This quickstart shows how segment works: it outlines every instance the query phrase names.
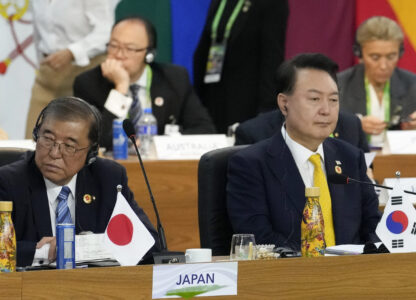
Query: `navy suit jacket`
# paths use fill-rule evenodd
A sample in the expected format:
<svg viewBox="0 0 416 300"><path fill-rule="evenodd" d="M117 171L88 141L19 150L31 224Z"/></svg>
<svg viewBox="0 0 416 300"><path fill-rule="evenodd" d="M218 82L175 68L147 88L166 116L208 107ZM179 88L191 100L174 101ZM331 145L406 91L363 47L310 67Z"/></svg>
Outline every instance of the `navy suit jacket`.
<svg viewBox="0 0 416 300"><path fill-rule="evenodd" d="M270 137L280 130L283 123L286 120L280 110L276 110L274 111L261 114L255 118L249 120L242 123L237 127L235 135L235 145L252 144ZM358 117L350 113L340 111L337 125L333 133L334 138L339 138L363 150L363 152L369 152L368 143L365 134L362 129L361 123Z"/></svg>
<svg viewBox="0 0 416 300"><path fill-rule="evenodd" d="M292 155L279 130L274 136L237 152L229 161L227 191L227 207L230 220L235 233L253 233L258 244L272 244L299 250L301 237L301 218L305 203L305 186ZM328 183L331 197L336 244L361 244L367 241L376 241L375 229L380 219L380 214L378 208L378 199L373 187L360 184L341 185ZM358 180L368 181L364 156L360 150L341 140L327 138L323 143L325 166L327 174L333 174L338 160L343 173Z"/></svg>
<svg viewBox="0 0 416 300"><path fill-rule="evenodd" d="M13 201L12 217L16 233L17 247L17 266L23 266L32 265L36 244L42 237L52 236L49 206L45 184L43 177L36 165L34 159L34 152L27 152L23 159L0 168L0 199L4 201ZM122 193L128 202L155 239L155 245L145 257L143 261L149 261L151 252L159 249L157 233L142 209L137 204L131 191L128 186L125 168L112 160L97 158L97 161L79 171L77 175L75 197L75 226L77 234L83 231L90 231L94 233L104 233L116 202L117 194L116 185L121 184L123 188ZM84 202L83 197L86 193L96 198L89 204Z"/></svg>
<svg viewBox="0 0 416 300"><path fill-rule="evenodd" d="M156 118L158 123L158 134L163 134L165 125L175 122L181 126L181 132L185 134L198 134L215 133L215 128L207 111L198 98L190 82L186 69L177 65L152 63L151 66L153 75L150 90L152 101L152 112ZM114 84L102 76L101 65L97 67L83 73L76 77L73 88L74 96L81 98L98 108L102 115L102 131L100 145L107 148L112 148L112 123L116 116L103 107L112 88L114 88ZM154 103L156 98L163 98L163 105L157 105Z"/></svg>

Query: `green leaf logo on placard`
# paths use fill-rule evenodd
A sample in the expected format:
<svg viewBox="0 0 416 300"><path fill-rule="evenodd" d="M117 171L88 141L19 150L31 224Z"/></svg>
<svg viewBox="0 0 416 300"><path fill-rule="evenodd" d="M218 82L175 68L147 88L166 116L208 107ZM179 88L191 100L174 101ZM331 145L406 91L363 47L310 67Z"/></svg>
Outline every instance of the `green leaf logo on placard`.
<svg viewBox="0 0 416 300"><path fill-rule="evenodd" d="M223 285L223 286L219 285L207 285L205 286L200 286L190 287L178 289L171 290L166 292L166 296L179 296L183 298L188 299L192 298L195 296L205 293L220 289L227 286Z"/></svg>

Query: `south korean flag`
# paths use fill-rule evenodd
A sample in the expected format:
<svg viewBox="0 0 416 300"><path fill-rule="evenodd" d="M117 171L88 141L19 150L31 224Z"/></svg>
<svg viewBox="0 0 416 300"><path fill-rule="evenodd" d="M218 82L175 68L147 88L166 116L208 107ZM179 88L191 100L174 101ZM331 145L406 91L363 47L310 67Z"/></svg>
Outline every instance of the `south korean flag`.
<svg viewBox="0 0 416 300"><path fill-rule="evenodd" d="M380 239L391 253L412 252L416 252L416 211L411 202L400 186L400 181L398 178L387 203L382 217L376 229L376 233Z"/></svg>

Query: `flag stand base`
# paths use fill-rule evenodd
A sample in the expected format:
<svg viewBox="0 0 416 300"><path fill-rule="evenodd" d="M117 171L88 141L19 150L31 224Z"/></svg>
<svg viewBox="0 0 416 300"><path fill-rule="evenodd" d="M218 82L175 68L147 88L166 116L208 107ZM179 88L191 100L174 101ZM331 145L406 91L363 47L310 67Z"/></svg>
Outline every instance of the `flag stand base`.
<svg viewBox="0 0 416 300"><path fill-rule="evenodd" d="M185 256L184 252L166 251L162 251L160 252L156 252L152 253L154 259L154 263L157 264L168 264L181 263L185 263Z"/></svg>

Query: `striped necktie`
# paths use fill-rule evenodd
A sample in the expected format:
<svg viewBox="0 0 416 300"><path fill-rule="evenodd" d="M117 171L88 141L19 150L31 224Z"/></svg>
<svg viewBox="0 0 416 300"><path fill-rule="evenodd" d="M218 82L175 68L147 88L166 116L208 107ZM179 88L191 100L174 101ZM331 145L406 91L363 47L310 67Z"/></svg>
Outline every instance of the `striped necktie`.
<svg viewBox="0 0 416 300"><path fill-rule="evenodd" d="M63 186L60 193L57 198L58 202L58 205L56 211L56 224L64 224L73 223L72 220L69 208L67 202L70 191L69 187L65 186Z"/></svg>
<svg viewBox="0 0 416 300"><path fill-rule="evenodd" d="M133 124L135 128L135 132L138 133L138 122L143 113L143 111L138 95L139 89L140 91L140 86L137 84L133 84L130 86L130 90L132 94L133 102L130 108L129 113L129 117Z"/></svg>
<svg viewBox="0 0 416 300"><path fill-rule="evenodd" d="M310 156L309 161L313 164L314 168L313 176L314 180L314 186L320 188L320 200L319 200L322 211L324 222L326 247L335 246L335 236L333 222L332 210L332 206L331 199L327 182L326 177L322 169L321 164L321 159L319 154L315 154Z"/></svg>

